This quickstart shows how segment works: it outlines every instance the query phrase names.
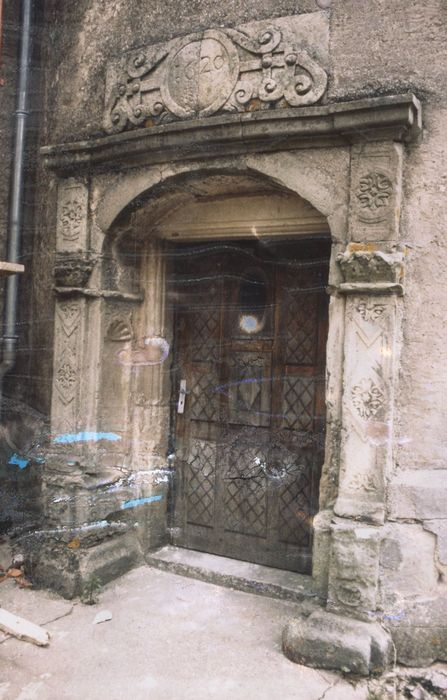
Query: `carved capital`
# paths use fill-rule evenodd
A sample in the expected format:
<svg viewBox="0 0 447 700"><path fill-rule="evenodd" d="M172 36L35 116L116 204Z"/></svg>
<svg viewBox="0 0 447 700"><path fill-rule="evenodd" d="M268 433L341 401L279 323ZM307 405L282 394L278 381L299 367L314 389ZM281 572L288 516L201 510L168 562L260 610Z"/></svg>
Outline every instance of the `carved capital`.
<svg viewBox="0 0 447 700"><path fill-rule="evenodd" d="M403 254L399 252L387 253L381 251L355 250L348 249L347 251L338 255L337 260L343 274L345 283L340 285L339 291L343 293L360 293L364 292L377 293L403 293L401 282L403 275Z"/></svg>
<svg viewBox="0 0 447 700"><path fill-rule="evenodd" d="M56 256L56 260L54 268L54 274L55 282L58 287L76 287L81 288L86 286L96 261L89 253L81 253L59 252Z"/></svg>

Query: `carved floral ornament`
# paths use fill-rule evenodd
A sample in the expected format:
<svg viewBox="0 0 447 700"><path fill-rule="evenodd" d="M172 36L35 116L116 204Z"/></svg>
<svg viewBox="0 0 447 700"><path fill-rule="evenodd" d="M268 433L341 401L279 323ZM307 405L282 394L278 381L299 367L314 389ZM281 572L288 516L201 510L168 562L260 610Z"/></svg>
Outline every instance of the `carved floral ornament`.
<svg viewBox="0 0 447 700"><path fill-rule="evenodd" d="M66 362L60 366L57 372L57 382L61 385L63 389L67 390L73 387L76 382L76 373L72 366L67 362Z"/></svg>
<svg viewBox="0 0 447 700"><path fill-rule="evenodd" d="M60 218L62 235L65 240L72 241L76 240L80 234L81 230L81 225L84 215L84 208L81 202L80 202L74 197L62 204Z"/></svg>
<svg viewBox="0 0 447 700"><path fill-rule="evenodd" d="M361 208L370 210L373 212L385 208L389 205L391 196L393 191L393 186L391 181L385 174L378 172L371 172L360 178L356 194L358 200Z"/></svg>
<svg viewBox="0 0 447 700"><path fill-rule="evenodd" d="M193 34L166 45L148 47L127 53L109 75L107 90L104 126L107 133L122 132L127 126L150 125L181 119L209 116L218 112L241 112L274 107L297 107L316 103L324 95L327 84L327 73L302 45L294 45L283 39L283 33L273 25L256 37L236 29L225 28Z"/></svg>
<svg viewBox="0 0 447 700"><path fill-rule="evenodd" d="M351 390L351 397L352 403L360 417L365 420L373 417L381 410L384 405L385 397L384 393L380 387L369 378L364 378L356 385Z"/></svg>

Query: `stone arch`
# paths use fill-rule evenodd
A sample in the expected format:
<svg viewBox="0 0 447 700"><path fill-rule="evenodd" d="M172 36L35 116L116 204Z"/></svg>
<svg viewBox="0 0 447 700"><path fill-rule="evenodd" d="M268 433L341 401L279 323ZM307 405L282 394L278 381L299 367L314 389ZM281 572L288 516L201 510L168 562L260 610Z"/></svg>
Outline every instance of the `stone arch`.
<svg viewBox="0 0 447 700"><path fill-rule="evenodd" d="M205 178L214 172L224 172L237 173L242 176L251 175L260 181L296 194L309 203L326 217L333 236L337 240L343 237L347 227L347 218L349 183L349 152L347 148L333 149L330 155L321 149L305 150L291 153L269 154L217 160L207 163L202 161L182 163L168 166L148 168L128 171L104 191L95 214L95 222L103 234L107 234L121 213L134 202L159 190L167 190L184 176Z"/></svg>

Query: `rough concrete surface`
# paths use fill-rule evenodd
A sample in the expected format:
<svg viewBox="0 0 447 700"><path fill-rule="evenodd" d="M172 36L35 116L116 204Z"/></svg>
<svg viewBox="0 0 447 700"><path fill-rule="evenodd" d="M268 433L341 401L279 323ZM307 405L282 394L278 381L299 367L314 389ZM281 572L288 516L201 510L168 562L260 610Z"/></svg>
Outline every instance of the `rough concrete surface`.
<svg viewBox="0 0 447 700"><path fill-rule="evenodd" d="M51 635L50 647L44 649L9 638L0 645L0 700L104 699L113 700L148 698L152 700L200 700L233 698L242 700L276 698L287 700L318 700L333 686L343 684L343 700L367 698L366 689L363 695L335 674L310 669L291 663L281 654L281 631L287 619L299 612L299 605L235 591L141 566L103 589L97 606L73 605L42 591L19 590L12 582L5 582L0 590L2 604L18 613L26 613L34 622L45 623ZM112 620L94 625L95 616L102 610L111 611Z"/></svg>
<svg viewBox="0 0 447 700"><path fill-rule="evenodd" d="M103 589L95 606L66 602L47 591L21 590L10 580L0 585L0 599L3 606L44 626L51 634L49 648L42 648L10 638L0 637L0 700L65 700L83 698L87 700L124 700L128 698L159 700L225 700L230 697L239 700L280 698L286 700L361 700L413 697L430 698L442 697L442 688L447 682L447 667L441 665L412 674L396 669L382 679L366 682L347 681L338 674L308 668L288 661L281 653L281 632L286 621L302 612L300 605L232 590L146 567L139 567ZM423 687L432 687L432 695L391 695L393 688ZM105 610L110 620L95 625L95 617Z"/></svg>

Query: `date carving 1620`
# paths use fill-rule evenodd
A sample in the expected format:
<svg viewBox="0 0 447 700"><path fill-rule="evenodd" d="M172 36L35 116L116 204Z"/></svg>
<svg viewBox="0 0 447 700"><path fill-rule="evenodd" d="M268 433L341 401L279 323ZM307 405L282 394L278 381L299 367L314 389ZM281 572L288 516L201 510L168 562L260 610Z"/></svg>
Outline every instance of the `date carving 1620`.
<svg viewBox="0 0 447 700"><path fill-rule="evenodd" d="M106 87L105 131L116 134L129 126L150 126L179 119L206 117L220 112L240 112L277 107L297 107L317 103L324 94L327 86L327 74L313 54L301 46L299 29L288 28L286 32L273 25L264 28L259 34L248 33L235 28L208 29L167 43L144 47L124 54L119 63L115 63Z"/></svg>

